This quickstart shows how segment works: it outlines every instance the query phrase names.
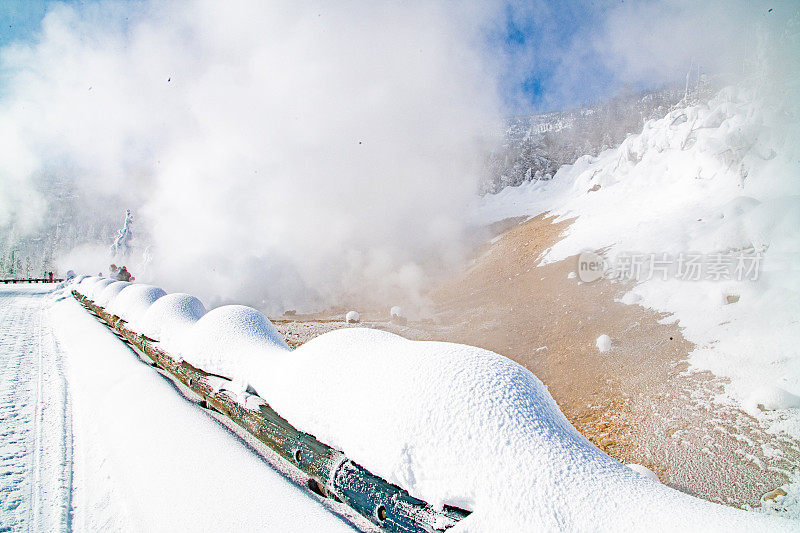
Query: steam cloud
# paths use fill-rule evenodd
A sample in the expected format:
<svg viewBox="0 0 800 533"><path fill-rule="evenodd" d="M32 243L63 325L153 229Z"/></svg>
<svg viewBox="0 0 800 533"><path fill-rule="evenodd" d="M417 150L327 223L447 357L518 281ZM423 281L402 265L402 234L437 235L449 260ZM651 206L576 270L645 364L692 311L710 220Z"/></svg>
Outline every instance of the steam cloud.
<svg viewBox="0 0 800 533"><path fill-rule="evenodd" d="M24 188L4 197L10 205L23 204L31 226L43 212L25 199L54 175L66 178L81 197L79 217L93 217L108 204L118 217L122 203L134 210L138 243L148 245L153 261L139 278L200 295L211 305L227 300L250 303L273 311L293 307L308 309L347 298L348 293L380 295L397 291L413 296L421 290L427 267L448 264L459 256L466 226L466 204L475 191L487 134L492 132L499 106L478 47L469 44L479 27L442 6L421 3L380 5L372 2L324 4L194 1L141 4L106 3L75 8L60 5L46 16L39 44L5 50L4 63L16 69L2 112L4 137L11 139L17 157L3 158L3 176L25 176ZM108 262L102 249L90 269L105 270Z"/></svg>
<svg viewBox="0 0 800 533"><path fill-rule="evenodd" d="M657 3L612 8L612 2L591 9L598 18L562 40L555 24L545 18L561 10L571 13L579 3L465 3L289 2L177 0L130 3L109 1L73 6L56 4L46 16L38 42L4 47L1 59L5 81L0 106L0 232L34 233L54 215L52 190L67 185L76 218L108 220L133 209L137 242L153 259L136 279L195 294L211 306L228 301L252 304L273 312L293 307L304 311L353 300L419 299L429 276L460 261L470 234L468 205L475 193L483 159L514 94L497 95L499 82L525 77L547 53L556 64L544 87L544 102L570 102L603 84L653 85L686 72L690 59L724 71L741 60L746 50L731 43L754 8L730 9L730 3ZM509 49L503 57L486 36L505 34L508 16L544 35L539 49ZM83 248L63 258L63 268L106 269L108 241L95 248ZM591 79L599 61L606 74Z"/></svg>

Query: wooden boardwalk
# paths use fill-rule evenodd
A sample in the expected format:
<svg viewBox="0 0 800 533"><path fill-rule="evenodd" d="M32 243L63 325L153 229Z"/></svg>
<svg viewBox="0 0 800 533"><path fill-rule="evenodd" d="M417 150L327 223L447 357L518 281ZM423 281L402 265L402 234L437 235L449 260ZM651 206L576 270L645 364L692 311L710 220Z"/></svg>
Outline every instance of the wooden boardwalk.
<svg viewBox="0 0 800 533"><path fill-rule="evenodd" d="M0 279L0 283L6 284L13 283L13 284L20 283L59 283L65 280L62 278L52 278L48 277L46 278L32 278L16 279L12 278L8 279Z"/></svg>

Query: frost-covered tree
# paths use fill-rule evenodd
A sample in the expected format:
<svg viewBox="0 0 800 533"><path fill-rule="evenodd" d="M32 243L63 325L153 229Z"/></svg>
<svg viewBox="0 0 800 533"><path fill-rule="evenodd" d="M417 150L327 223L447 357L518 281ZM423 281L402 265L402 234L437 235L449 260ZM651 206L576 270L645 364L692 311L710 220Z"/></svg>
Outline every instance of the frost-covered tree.
<svg viewBox="0 0 800 533"><path fill-rule="evenodd" d="M131 248L131 243L133 239L132 227L133 219L130 209L126 210L123 226L118 232L110 250L112 257L117 258L129 255Z"/></svg>
<svg viewBox="0 0 800 533"><path fill-rule="evenodd" d="M564 111L528 116L514 117L508 120L505 134L500 149L489 155L486 162L480 193L496 193L508 186L516 186L531 180L550 179L562 165L571 164L584 155L596 155L605 150L619 145L628 135L640 132L646 120L662 117L681 101L701 99L711 94L712 88L709 78L693 69L692 83L682 84L647 93L628 90L611 99L585 107Z"/></svg>

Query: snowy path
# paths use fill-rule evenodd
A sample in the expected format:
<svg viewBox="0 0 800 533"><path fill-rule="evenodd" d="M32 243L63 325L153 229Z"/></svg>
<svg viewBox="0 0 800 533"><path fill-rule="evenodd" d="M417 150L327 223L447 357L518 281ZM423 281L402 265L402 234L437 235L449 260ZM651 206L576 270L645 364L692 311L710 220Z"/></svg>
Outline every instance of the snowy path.
<svg viewBox="0 0 800 533"><path fill-rule="evenodd" d="M354 531L354 526L323 501L271 468L235 434L177 392L174 387L68 296L56 299L47 286L17 286L0 289L0 531L321 531Z"/></svg>
<svg viewBox="0 0 800 533"><path fill-rule="evenodd" d="M43 316L48 288L34 285L0 289L0 530L54 531L68 529L71 480L71 447L69 405L59 350Z"/></svg>

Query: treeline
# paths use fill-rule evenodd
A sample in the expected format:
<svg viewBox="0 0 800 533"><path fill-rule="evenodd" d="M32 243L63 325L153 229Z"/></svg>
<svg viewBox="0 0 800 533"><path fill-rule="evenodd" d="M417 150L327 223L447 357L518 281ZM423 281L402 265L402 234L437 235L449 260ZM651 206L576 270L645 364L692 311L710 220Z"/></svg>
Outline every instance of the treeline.
<svg viewBox="0 0 800 533"><path fill-rule="evenodd" d="M508 120L504 140L500 149L488 156L480 194L498 192L507 186L516 186L528 181L550 179L562 165L571 164L584 155L596 155L609 148L617 147L628 135L641 132L645 121L662 117L678 104L692 103L711 96L711 84L706 76L698 76L690 88L673 86L647 93L626 91L611 99L592 106L567 111L512 118Z"/></svg>
<svg viewBox="0 0 800 533"><path fill-rule="evenodd" d="M86 198L86 194L80 194L73 189L66 180L53 177L48 183L47 197L48 201L47 213L36 235L19 235L14 227L0 228L0 278L19 278L40 277L46 272L53 271L57 277L60 273L57 264L59 257L78 246L86 244L111 244L119 227L124 209L116 206L111 198ZM97 205L108 208L98 210Z"/></svg>

